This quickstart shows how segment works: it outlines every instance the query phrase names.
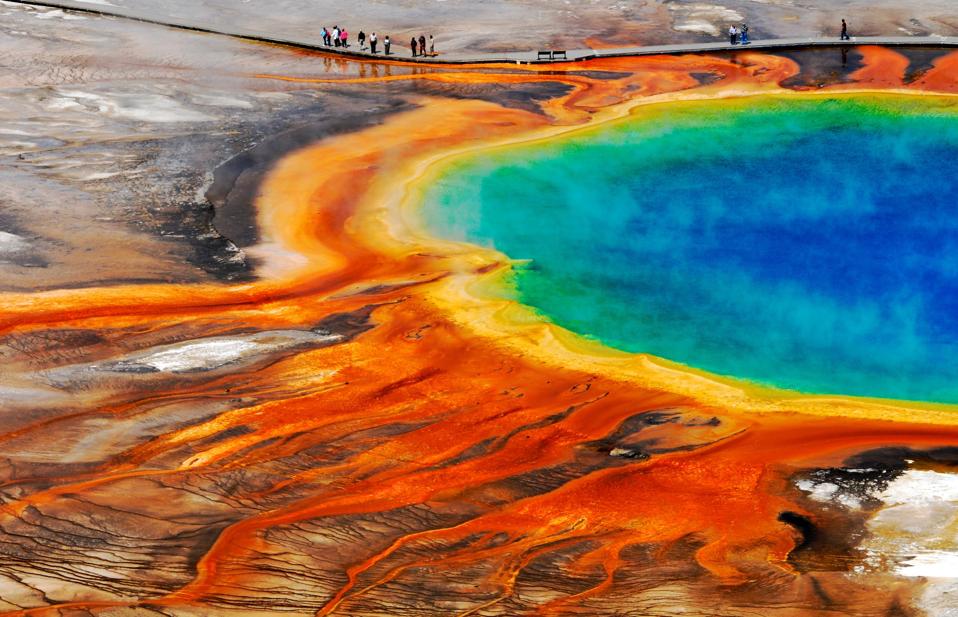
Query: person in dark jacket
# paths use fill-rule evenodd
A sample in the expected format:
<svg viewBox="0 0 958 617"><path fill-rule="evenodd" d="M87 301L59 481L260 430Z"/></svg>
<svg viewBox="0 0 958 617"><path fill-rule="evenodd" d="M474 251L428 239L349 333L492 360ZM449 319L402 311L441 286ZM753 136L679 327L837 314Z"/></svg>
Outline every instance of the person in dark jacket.
<svg viewBox="0 0 958 617"><path fill-rule="evenodd" d="M365 48L365 44L366 36L365 32L361 30L358 35L358 41L360 46L360 50L364 50Z"/></svg>
<svg viewBox="0 0 958 617"><path fill-rule="evenodd" d="M420 35L419 40L418 38L419 44L420 56L426 56L426 40L424 35Z"/></svg>
<svg viewBox="0 0 958 617"><path fill-rule="evenodd" d="M417 56L417 52L418 46L417 41L415 37L411 37L411 47L412 57L416 57Z"/></svg>

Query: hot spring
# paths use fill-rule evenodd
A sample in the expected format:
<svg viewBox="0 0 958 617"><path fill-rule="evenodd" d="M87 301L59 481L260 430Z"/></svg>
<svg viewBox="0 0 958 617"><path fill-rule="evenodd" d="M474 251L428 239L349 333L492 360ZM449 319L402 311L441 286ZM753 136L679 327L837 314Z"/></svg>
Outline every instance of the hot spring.
<svg viewBox="0 0 958 617"><path fill-rule="evenodd" d="M930 96L866 95L781 95L706 102L670 103L640 108L627 119L551 139L468 154L447 162L425 193L422 217L432 234L497 249L515 260L530 260L513 270L511 294L554 323L618 349L649 354L716 374L796 391L954 403L958 402L958 121L954 101Z"/></svg>

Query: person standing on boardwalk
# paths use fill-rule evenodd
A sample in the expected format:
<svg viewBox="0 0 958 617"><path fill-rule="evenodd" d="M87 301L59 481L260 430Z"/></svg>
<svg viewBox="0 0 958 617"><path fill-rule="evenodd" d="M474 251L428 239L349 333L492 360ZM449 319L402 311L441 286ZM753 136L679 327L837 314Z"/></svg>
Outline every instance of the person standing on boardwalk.
<svg viewBox="0 0 958 617"><path fill-rule="evenodd" d="M341 32L340 36L342 47L348 47L348 33L347 31L344 27Z"/></svg>
<svg viewBox="0 0 958 617"><path fill-rule="evenodd" d="M733 45L737 44L737 29L733 24L729 29L730 44Z"/></svg>
<svg viewBox="0 0 958 617"><path fill-rule="evenodd" d="M389 55L390 53L391 41L389 35L384 36L384 55Z"/></svg>
<svg viewBox="0 0 958 617"><path fill-rule="evenodd" d="M321 34L323 42L325 46L329 46L330 44L330 36L329 32L325 26L322 29Z"/></svg>
<svg viewBox="0 0 958 617"><path fill-rule="evenodd" d="M376 33L372 32L370 36L370 46L372 55L377 53L377 45L378 41Z"/></svg>
<svg viewBox="0 0 958 617"><path fill-rule="evenodd" d="M424 57L426 54L426 40L424 35L420 35L419 40L418 38L419 43L420 55Z"/></svg>
<svg viewBox="0 0 958 617"><path fill-rule="evenodd" d="M743 45L749 44L748 33L748 25L745 23L743 23L741 29L740 43Z"/></svg>
<svg viewBox="0 0 958 617"><path fill-rule="evenodd" d="M412 55L415 58L417 55L417 42L415 37L412 37L410 42Z"/></svg>
<svg viewBox="0 0 958 617"><path fill-rule="evenodd" d="M361 51L365 49L365 44L366 36L365 32L361 30L358 35L358 40L360 47Z"/></svg>
<svg viewBox="0 0 958 617"><path fill-rule="evenodd" d="M845 20L846 19L842 19L841 24L841 31L840 40L850 40L847 29L847 24Z"/></svg>
<svg viewBox="0 0 958 617"><path fill-rule="evenodd" d="M434 40L433 35L429 35L429 52L431 56L435 55L434 42Z"/></svg>
<svg viewBox="0 0 958 617"><path fill-rule="evenodd" d="M341 43L340 42L340 31L338 26L334 26L332 31L332 35L333 43L335 47L339 47Z"/></svg>

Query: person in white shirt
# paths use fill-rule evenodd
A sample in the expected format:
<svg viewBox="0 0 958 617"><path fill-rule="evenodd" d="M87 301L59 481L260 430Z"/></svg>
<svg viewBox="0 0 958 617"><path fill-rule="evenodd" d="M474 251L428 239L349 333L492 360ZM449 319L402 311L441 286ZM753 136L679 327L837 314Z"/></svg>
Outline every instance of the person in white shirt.
<svg viewBox="0 0 958 617"><path fill-rule="evenodd" d="M734 45L737 44L737 35L738 33L736 28L733 24L729 29L730 44Z"/></svg>

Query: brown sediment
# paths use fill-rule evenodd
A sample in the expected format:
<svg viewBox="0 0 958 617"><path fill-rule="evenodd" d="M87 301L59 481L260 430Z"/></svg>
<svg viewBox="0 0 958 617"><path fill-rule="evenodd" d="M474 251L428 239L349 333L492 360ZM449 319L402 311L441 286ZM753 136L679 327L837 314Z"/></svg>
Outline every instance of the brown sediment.
<svg viewBox="0 0 958 617"><path fill-rule="evenodd" d="M794 60L754 52L725 58L697 56L601 59L587 68L627 74L611 80L570 73L581 65L515 70L513 66L333 80L340 83L424 80L463 84L559 82L571 88L537 114L480 101L425 98L379 125L325 140L280 159L261 187L257 204L264 280L240 285L156 285L4 295L0 332L18 341L76 330L99 333L69 364L9 353L23 383L39 388L62 383L71 396L35 417L2 419L4 458L15 463L1 469L0 538L19 547L16 560L0 565L0 581L27 580L44 592L47 606L8 610L9 615L54 615L63 610L134 606L259 614L279 610L305 614L621 614L643 601L652 609L680 602L691 614L710 615L724 597L723 614L817 614L836 608L876 616L909 599L909 587L870 585L824 573L796 572L787 559L802 538L783 511L816 523L816 512L798 501L787 481L796 469L836 466L861 451L892 445L926 449L958 443L958 418L950 407L843 398L804 397L726 382L651 358L613 352L534 319L512 302L486 298L474 288L493 283L508 265L499 253L424 236L411 213L419 183L445 158L465 150L546 138L672 100L784 92L779 84L800 71ZM157 347L244 332L293 332L331 336L245 364L235 359L221 368L131 376L113 372L109 360ZM867 48L854 78L862 89L901 89L907 62L891 51ZM920 87L950 91L951 54L924 75ZM43 440L58 440L73 457L77 436L90 440L81 461L51 460ZM96 430L113 422L145 427L140 434L95 442ZM795 598L782 613L768 589ZM80 535L95 557L61 539ZM814 573L827 579L828 594L809 582ZM132 331L140 338L132 351L121 346ZM310 76L267 76L320 84ZM703 72L718 80L702 86Z"/></svg>

